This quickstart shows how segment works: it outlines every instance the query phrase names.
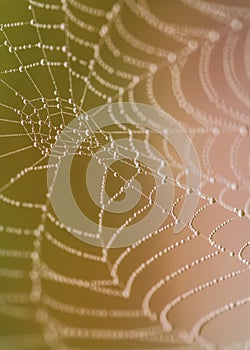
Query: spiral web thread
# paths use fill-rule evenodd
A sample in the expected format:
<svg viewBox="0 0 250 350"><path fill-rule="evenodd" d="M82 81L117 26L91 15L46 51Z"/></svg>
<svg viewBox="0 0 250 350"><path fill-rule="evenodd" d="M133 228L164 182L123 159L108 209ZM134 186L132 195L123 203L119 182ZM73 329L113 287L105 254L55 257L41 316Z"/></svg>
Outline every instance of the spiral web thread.
<svg viewBox="0 0 250 350"><path fill-rule="evenodd" d="M1 65L1 172L1 286L0 303L2 332L0 339L0 349L19 348L117 348L126 346L132 348L212 348L217 345L248 349L249 321L249 243L247 233L249 226L249 178L250 168L249 145L249 80L250 34L248 25L250 13L247 3L182 0L160 12L161 3L142 0L81 2L77 0L43 2L30 0L29 2L16 2L16 8L2 10L0 39ZM86 246L69 235L62 223L57 220L50 206L50 194L46 187L46 174L50 152L57 137L72 119L83 115L83 123L87 126L86 111L98 105L127 102L144 103L167 111L180 121L197 148L202 169L202 186L199 205L191 220L180 235L173 235L173 229L178 220L178 211L188 190L185 186L185 170L180 162L169 150L167 143L161 142L164 155L176 172L171 184L179 190L165 224L132 246L116 250ZM132 147L137 133L143 133L146 151L151 137L144 128L129 129L124 125L120 133L126 133ZM97 139L88 135L85 130L86 142L79 154L94 156ZM218 336L217 330L232 324L234 317L239 321L240 329L236 328L229 339L227 334ZM176 10L192 19L192 24L170 16ZM113 139L113 148L118 156L120 151ZM112 132L106 132L107 140L112 141ZM113 171L113 176L122 179L123 175ZM150 206L150 194L146 205ZM190 316L178 316L181 312Z"/></svg>

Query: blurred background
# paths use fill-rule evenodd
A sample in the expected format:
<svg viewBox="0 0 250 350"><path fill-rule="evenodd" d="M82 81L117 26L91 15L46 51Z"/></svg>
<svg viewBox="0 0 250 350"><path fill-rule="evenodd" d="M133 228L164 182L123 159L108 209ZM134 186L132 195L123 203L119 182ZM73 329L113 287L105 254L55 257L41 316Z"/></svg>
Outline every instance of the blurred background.
<svg viewBox="0 0 250 350"><path fill-rule="evenodd" d="M0 349L246 349L250 348L249 263L250 150L249 127L250 33L249 28L250 6L247 0L208 1L198 0L104 0L47 0L0 0L0 221ZM110 249L93 246L75 238L57 217L51 205L47 185L48 160L54 144L61 132L73 119L95 107L116 102L142 103L165 111L183 126L195 146L201 167L202 179L198 205L189 223L178 235L173 232L179 212L184 202L186 177L181 158L171 144L157 135L151 134L146 143L154 145L166 159L173 173L174 199L172 210L156 233L130 247ZM84 139L82 150L72 163L71 185L73 193L79 205L89 218L98 223L99 208L93 204L87 192L85 173L88 165L97 150L105 145L106 139L96 136ZM123 164L117 161L107 174L105 191L111 197L118 193L125 181L135 175L133 161ZM152 174L156 169L146 169L138 178L147 193L137 208L118 216L104 215L105 225L118 228L141 206L147 205L150 191L154 185ZM137 135L135 124L132 128L133 137L145 140L144 136ZM106 132L114 137L119 125ZM150 206L141 214L150 215ZM116 201L124 199L124 193L120 193ZM114 172L123 176L113 179ZM128 138L126 127L123 138Z"/></svg>

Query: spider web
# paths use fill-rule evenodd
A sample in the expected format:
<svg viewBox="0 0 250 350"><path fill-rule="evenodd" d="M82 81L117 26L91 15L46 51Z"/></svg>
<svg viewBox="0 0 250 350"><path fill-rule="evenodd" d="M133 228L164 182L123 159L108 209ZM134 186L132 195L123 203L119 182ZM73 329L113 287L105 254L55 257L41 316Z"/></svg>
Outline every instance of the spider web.
<svg viewBox="0 0 250 350"><path fill-rule="evenodd" d="M249 210L250 168L249 145L249 64L250 37L249 24L250 10L247 1L208 2L204 1L182 0L170 5L166 2L141 0L113 1L88 1L71 0L45 2L31 0L14 2L12 8L6 1L2 1L0 42L1 64L0 138L1 146L1 226L0 273L1 349L26 348L38 349L137 348L177 348L192 349L224 347L241 349L249 347ZM98 147L102 149L107 141L114 144L108 154L119 156L121 151L116 142L115 134L124 133L133 149L137 137L142 139L148 157L154 159L155 154L150 153L149 143L157 143L173 171L172 185L175 189L175 197L165 221L158 229L136 243L124 248L95 247L77 240L57 217L53 211L50 201L51 188L47 189L48 160L56 140L71 121L82 116L84 125L87 126L87 111L97 106L119 102L122 110L124 102L140 102L165 111L174 116L186 130L197 150L202 170L202 185L199 204L191 219L179 235L172 234L186 194L185 169L180 159L165 139L155 140L155 136L127 119L128 125L112 130L103 130L100 136L86 134L79 152L79 159L92 159ZM123 196L124 182L134 180L138 175L137 156L124 168L106 167L103 184L119 180L114 193L109 192L113 202ZM140 214L145 216L155 193L147 193ZM154 173L157 169L141 167L145 176ZM121 228L128 219L123 217L117 228ZM79 186L79 177L74 186L77 193Z"/></svg>

